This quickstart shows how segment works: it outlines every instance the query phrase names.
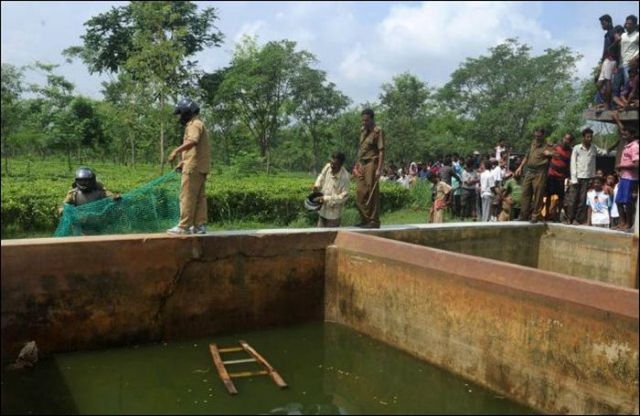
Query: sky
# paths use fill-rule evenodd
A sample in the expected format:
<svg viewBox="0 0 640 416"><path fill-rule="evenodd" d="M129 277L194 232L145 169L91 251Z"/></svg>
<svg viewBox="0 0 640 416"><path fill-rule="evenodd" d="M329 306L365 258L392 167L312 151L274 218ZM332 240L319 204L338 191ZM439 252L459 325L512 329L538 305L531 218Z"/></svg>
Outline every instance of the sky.
<svg viewBox="0 0 640 416"><path fill-rule="evenodd" d="M308 50L317 57L316 67L327 72L327 77L356 104L377 101L383 83L391 81L394 76L407 71L416 75L430 86L439 87L447 82L451 74L468 57L476 57L487 54L489 48L509 38L516 38L533 47L532 54L542 54L545 49L566 46L584 56L577 65L577 76L586 78L600 57L604 34L597 19L603 14L610 13L615 24L623 24L626 15L637 14L638 2L630 1L608 2L561 2L557 1L525 2L268 2L232 1L228 2L196 2L199 8L216 7L219 17L216 24L226 38L222 47L205 49L196 56L202 70L212 72L228 64L235 44L245 34L257 36L259 45L274 40L288 39L297 42L299 48ZM67 47L82 44L81 37L85 30L83 24L91 17L127 3L106 1L42 2L1 2L1 62L20 66L38 61L59 64L58 72L75 84L77 93L100 99L101 82L110 78L106 75L90 75L82 62L67 63L61 53ZM42 75L31 72L27 74L27 82L42 82Z"/></svg>

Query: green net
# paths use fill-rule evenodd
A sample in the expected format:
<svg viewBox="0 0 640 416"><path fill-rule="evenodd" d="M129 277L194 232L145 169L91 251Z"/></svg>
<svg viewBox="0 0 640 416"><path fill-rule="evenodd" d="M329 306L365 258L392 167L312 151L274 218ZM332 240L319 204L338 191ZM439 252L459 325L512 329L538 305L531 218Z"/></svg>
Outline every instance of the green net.
<svg viewBox="0 0 640 416"><path fill-rule="evenodd" d="M179 206L180 174L172 171L128 193L122 194L121 199L117 200L106 198L93 202L77 206L65 204L60 222L55 232L55 237L71 236L117 234L159 232L176 225L179 219Z"/></svg>

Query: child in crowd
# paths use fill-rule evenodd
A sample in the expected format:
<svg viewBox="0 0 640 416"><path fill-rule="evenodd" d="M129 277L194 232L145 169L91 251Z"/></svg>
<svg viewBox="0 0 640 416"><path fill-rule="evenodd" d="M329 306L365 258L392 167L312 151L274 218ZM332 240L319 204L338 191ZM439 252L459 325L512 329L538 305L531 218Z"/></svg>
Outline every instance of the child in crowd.
<svg viewBox="0 0 640 416"><path fill-rule="evenodd" d="M430 212L430 223L443 223L444 209L450 204L452 187L445 182L441 180L439 174L432 174L429 179L433 186L435 191L435 197Z"/></svg>
<svg viewBox="0 0 640 416"><path fill-rule="evenodd" d="M609 210L611 206L611 200L608 194L603 191L603 179L600 177L595 177L592 182L594 188L587 193L588 225L605 228L609 228L610 220Z"/></svg>
<svg viewBox="0 0 640 416"><path fill-rule="evenodd" d="M516 177L512 175L506 180L503 196L503 201L505 200L511 204L510 211L510 221L518 218L520 213L521 203L522 187L521 180L522 176Z"/></svg>

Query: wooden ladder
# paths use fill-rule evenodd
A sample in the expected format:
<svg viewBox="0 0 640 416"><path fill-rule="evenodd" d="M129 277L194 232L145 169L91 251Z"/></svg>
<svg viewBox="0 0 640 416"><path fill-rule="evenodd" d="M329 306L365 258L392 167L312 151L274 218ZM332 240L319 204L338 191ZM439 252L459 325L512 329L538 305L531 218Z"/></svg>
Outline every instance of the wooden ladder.
<svg viewBox="0 0 640 416"><path fill-rule="evenodd" d="M286 383L274 368L253 348L245 341L239 340L240 347L228 347L220 348L214 343L209 344L209 348L215 365L220 377L229 393L233 395L238 394L236 387L231 379L234 378L269 375L278 386L282 389L288 387ZM229 373L224 365L240 364L249 362L257 362L263 366L264 370ZM245 351L251 358L223 361L221 357L222 353L240 352Z"/></svg>

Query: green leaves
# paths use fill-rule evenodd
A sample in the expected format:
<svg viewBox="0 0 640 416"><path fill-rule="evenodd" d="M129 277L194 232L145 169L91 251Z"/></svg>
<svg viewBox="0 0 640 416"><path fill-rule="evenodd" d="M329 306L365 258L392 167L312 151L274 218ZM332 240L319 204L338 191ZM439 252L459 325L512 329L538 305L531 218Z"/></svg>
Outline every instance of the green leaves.
<svg viewBox="0 0 640 416"><path fill-rule="evenodd" d="M542 126L551 131L553 136L562 135L558 131L567 108L571 108L578 99L574 76L576 70L575 65L580 56L565 47L545 50L544 54L537 56L530 56L531 48L527 45L519 44L517 40L511 39L489 50L490 54L474 58L469 58L452 74L451 79L439 92L439 100L449 108L458 109L460 120L474 120L464 129L464 136L482 145L487 149L493 147L498 141L503 140L520 150L524 149L531 140L531 131L538 126ZM576 125L568 126L564 124L565 128L576 128Z"/></svg>

